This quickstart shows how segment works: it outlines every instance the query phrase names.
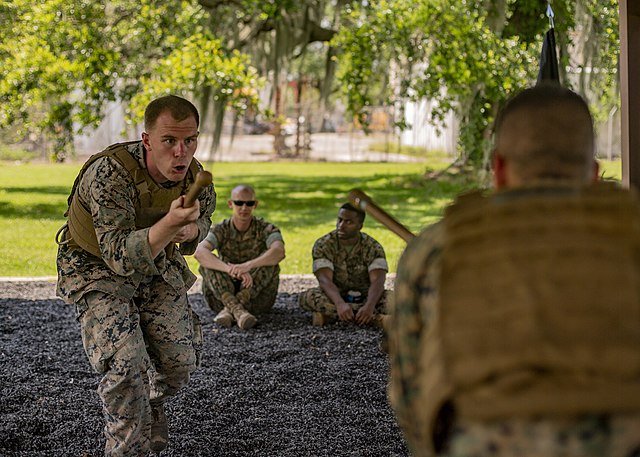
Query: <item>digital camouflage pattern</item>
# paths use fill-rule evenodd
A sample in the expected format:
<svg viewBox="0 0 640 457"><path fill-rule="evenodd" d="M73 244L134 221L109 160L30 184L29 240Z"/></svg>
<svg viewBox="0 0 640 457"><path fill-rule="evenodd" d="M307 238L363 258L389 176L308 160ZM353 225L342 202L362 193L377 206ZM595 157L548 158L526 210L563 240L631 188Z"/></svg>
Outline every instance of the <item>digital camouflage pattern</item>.
<svg viewBox="0 0 640 457"><path fill-rule="evenodd" d="M333 281L344 299L349 291L359 291L363 298L362 303L352 303L352 309L357 310L363 306L370 286L369 271L377 269L388 271L388 265L383 247L373 238L365 233L361 232L359 241L352 247L348 249L340 245L336 229L316 241L312 249L313 269L314 273L321 268L330 268L333 272ZM299 296L299 304L302 309L314 312L320 312L329 316L337 316L335 307L320 287L308 289ZM376 313L386 313L387 292L385 291L380 301L376 306Z"/></svg>
<svg viewBox="0 0 640 457"><path fill-rule="evenodd" d="M58 270L57 294L68 303L74 303L85 293L92 290L98 290L127 298L132 298L138 286L145 277L159 275L177 291L186 293L196 279L182 256L193 254L200 240L206 235L211 224L210 219L216 205L216 196L213 186L204 190L199 198L200 204L200 217L197 222L200 233L199 239L183 244L169 256L163 251L153 260L147 240L149 228L136 230L135 206L137 191L132 177L115 159L103 158L89 167L77 189L81 199L91 211L97 236L101 246L103 258L95 257L71 243L60 245L57 258ZM141 162L144 149L140 141L127 146L133 156Z"/></svg>
<svg viewBox="0 0 640 457"><path fill-rule="evenodd" d="M518 419L486 423L462 422L454 427L449 450L441 454L450 457L486 456L499 457L636 457L640 455L640 415L588 415L574 419L554 419L550 418L530 420Z"/></svg>
<svg viewBox="0 0 640 457"><path fill-rule="evenodd" d="M312 312L319 312L330 318L337 319L338 317L337 310L335 306L320 287L314 287L308 289L299 295L299 304L302 309ZM378 303L375 305L374 314L388 314L387 306L389 293L385 289ZM353 310L354 314L364 305L366 298L366 293L360 303L353 303L347 302Z"/></svg>
<svg viewBox="0 0 640 457"><path fill-rule="evenodd" d="M132 301L98 291L87 292L79 301L79 306L86 310L79 315L83 345L90 362L96 372L103 375L98 387L98 393L103 403L107 456L148 455L151 421L151 404L163 402L187 383L191 374L199 364L202 347L202 331L198 316L192 311L185 294L178 294L160 277L148 283L141 284Z"/></svg>
<svg viewBox="0 0 640 457"><path fill-rule="evenodd" d="M390 401L414 457L433 456L432 445L438 450L437 455L449 457L477 456L534 457L560 456L565 457L587 457L604 456L629 457L640 455L640 415L587 415L577 418L506 419L487 422L463 420L451 422L451 415L439 416L433 435L431 427L421 421L421 403L417 401L421 393L420 379L421 337L431 327L438 312L439 282L443 248L444 226L440 222L429 227L408 244L399 262L390 312L391 316L386 328L388 337L391 369L389 391Z"/></svg>
<svg viewBox="0 0 640 457"><path fill-rule="evenodd" d="M151 420L150 401L161 402L185 384L199 363L202 334L198 317L187 302L186 293L196 280L182 255L193 253L200 240L207 234L216 202L216 196L213 186L206 188L200 196L200 216L197 223L201 235L192 242L179 244L179 250L163 251L153 260L147 239L149 228L135 230L136 186L130 174L114 159L102 158L88 168L77 189L81 199L91 211L103 258L95 257L71 242L59 245L57 260L58 275L57 294L68 303L75 304L85 350L93 368L103 376L98 389L105 416L106 453L113 456L146 455L149 449L149 435ZM132 155L142 163L143 148L141 141L127 146Z"/></svg>
<svg viewBox="0 0 640 457"><path fill-rule="evenodd" d="M238 231L233 224L231 218L225 220L212 226L206 239L218 252L218 256L222 261L233 264L240 264L258 257L268 250L272 243L276 241L284 241L280 230L273 224L253 215L252 221L248 229L243 232ZM248 290L250 294L248 300L244 297L241 301L246 310L252 313L262 313L271 309L274 305L278 290L280 269L279 265L256 268L250 271L254 283ZM227 273L205 268L201 266L199 271L203 279L203 294L210 308L218 313L224 306L222 302L222 295L226 292L236 295L240 290L240 281L233 280Z"/></svg>

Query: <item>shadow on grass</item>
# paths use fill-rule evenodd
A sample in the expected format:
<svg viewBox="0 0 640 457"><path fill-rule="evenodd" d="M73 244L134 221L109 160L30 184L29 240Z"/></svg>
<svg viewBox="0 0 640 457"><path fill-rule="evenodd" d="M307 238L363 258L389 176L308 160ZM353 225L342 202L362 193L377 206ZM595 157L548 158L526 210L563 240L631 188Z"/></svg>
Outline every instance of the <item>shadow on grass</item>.
<svg viewBox="0 0 640 457"><path fill-rule="evenodd" d="M333 225L340 205L346 202L349 191L356 187L368 194L376 204L387 211L402 223L417 230L424 225L424 221L440 215L444 204L450 200L455 194L463 190L464 183L443 181L427 180L420 174L397 175L393 174L377 174L361 178L325 176L303 177L258 174L252 175L218 177L216 188L218 195L218 215L214 215L214 221L230 216L225 206L231 188L240 182L252 185L256 190L260 206L257 214L270 220L279 225L293 227L306 227L326 224Z"/></svg>
<svg viewBox="0 0 640 457"><path fill-rule="evenodd" d="M445 179L431 180L420 174L407 174L379 173L364 177L306 176L295 176L284 174L257 174L220 175L215 181L218 198L218 208L213 218L214 223L229 216L231 212L225 207L231 188L239 183L246 183L255 187L261 206L256 214L270 220L279 225L291 228L325 225L330 226L334 224L339 206L346 201L350 190L357 188L368 194L378 206L384 209L409 228L415 230L422 228L426 222L440 215L443 207L454 195L468 187L468 183L458 179ZM67 208L66 198L70 188L63 186L30 186L3 188L5 194L32 194L31 203L16 203L12 201L0 201L0 218L46 219L64 221L63 215ZM59 203L45 202L39 195L54 197ZM373 220L367 223L377 225Z"/></svg>
<svg viewBox="0 0 640 457"><path fill-rule="evenodd" d="M68 186L48 186L44 187L40 186L35 186L29 187L25 186L21 187L3 187L1 191L11 194L15 193L34 194L59 195L68 196L70 192L72 186L70 185Z"/></svg>
<svg viewBox="0 0 640 457"><path fill-rule="evenodd" d="M71 187L61 186L21 186L19 187L4 187L1 189L2 193L8 195L5 201L0 200L0 218L13 219L17 218L26 219L36 219L63 220L63 215L67 208L66 199L70 191ZM14 199L19 199L21 203L16 203ZM59 203L49 202L52 200L59 201ZM23 203L27 197L27 203Z"/></svg>
<svg viewBox="0 0 640 457"><path fill-rule="evenodd" d="M64 219L63 215L67 208L66 202L64 205L58 204L48 204L38 203L31 205L16 205L9 203L0 201L0 219L32 219L37 220L42 219L63 221Z"/></svg>

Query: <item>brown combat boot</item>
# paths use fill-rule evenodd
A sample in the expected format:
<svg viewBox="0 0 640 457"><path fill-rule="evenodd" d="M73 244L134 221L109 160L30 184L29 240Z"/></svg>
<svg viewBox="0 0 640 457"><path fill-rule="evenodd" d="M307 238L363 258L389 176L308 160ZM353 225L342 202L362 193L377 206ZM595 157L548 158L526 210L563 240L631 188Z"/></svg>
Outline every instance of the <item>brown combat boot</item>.
<svg viewBox="0 0 640 457"><path fill-rule="evenodd" d="M321 327L325 325L326 321L326 316L323 314L319 312L313 312L312 315L312 325L314 326Z"/></svg>
<svg viewBox="0 0 640 457"><path fill-rule="evenodd" d="M235 296L242 306L247 307L250 301L251 295L251 293L249 289L241 289Z"/></svg>
<svg viewBox="0 0 640 457"><path fill-rule="evenodd" d="M152 420L150 442L150 450L156 453L163 451L168 445L169 438L168 435L168 425L163 403L152 404L151 405Z"/></svg>
<svg viewBox="0 0 640 457"><path fill-rule="evenodd" d="M234 318L232 313L225 307L214 317L214 322L219 325L226 328L230 328L234 322Z"/></svg>
<svg viewBox="0 0 640 457"><path fill-rule="evenodd" d="M238 327L244 330L250 329L256 325L257 319L252 314L247 311L242 312L237 319L237 323Z"/></svg>
<svg viewBox="0 0 640 457"><path fill-rule="evenodd" d="M324 314L320 312L312 312L312 325L315 326L320 327L331 324L335 323L338 319L337 317L330 315Z"/></svg>
<svg viewBox="0 0 640 457"><path fill-rule="evenodd" d="M229 292L222 293L222 300L226 308L231 312L237 323L238 327L244 330L250 329L256 325L257 319L250 313L243 306L234 295Z"/></svg>
<svg viewBox="0 0 640 457"><path fill-rule="evenodd" d="M386 330L386 326L388 325L389 315L385 314L375 314L373 317L372 321L371 321L373 325L380 328L384 330Z"/></svg>

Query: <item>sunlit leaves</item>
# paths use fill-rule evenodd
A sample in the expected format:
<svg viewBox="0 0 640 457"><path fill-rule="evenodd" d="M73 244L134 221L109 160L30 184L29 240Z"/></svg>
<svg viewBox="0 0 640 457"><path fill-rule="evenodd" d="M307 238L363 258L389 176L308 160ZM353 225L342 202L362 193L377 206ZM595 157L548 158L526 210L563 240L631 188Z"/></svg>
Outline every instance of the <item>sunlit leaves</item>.
<svg viewBox="0 0 640 457"><path fill-rule="evenodd" d="M13 27L2 28L0 46L0 127L12 126L18 140L30 132L50 134L59 143L68 145L73 134L88 126L96 126L102 118L108 101L117 100L127 102L139 93L163 92L171 88L194 97L209 83L214 84L217 91L232 100L238 99L236 108L248 107L253 101L242 89L248 85L259 86L244 57L237 55L229 56L221 52L218 42L213 50L201 37L209 30L210 16L197 1L125 0L12 0L0 2L0 19ZM159 76L155 74L157 68L163 73Z"/></svg>
<svg viewBox="0 0 640 457"><path fill-rule="evenodd" d="M152 98L169 93L181 93L185 95L195 93L205 87L211 88L213 99L225 101L234 109L241 111L257 106L257 90L263 85L263 81L258 77L255 69L249 65L249 57L233 50L228 56L223 50L219 40L211 38L208 34L198 33L190 37L164 59L160 59L152 70L151 75L141 80L142 91L135 95L131 102L131 119L141 120L146 105Z"/></svg>
<svg viewBox="0 0 640 457"><path fill-rule="evenodd" d="M403 104L409 100L427 98L433 101L431 118L436 125L442 123L449 110L454 109L461 121L459 142L462 156L478 162L487 157L491 126L498 108L514 92L536 81L542 38L549 26L544 3L536 0L380 0L361 8L354 2L350 18L353 26L343 28L333 42L341 48L339 77L349 110L356 115L366 114L374 101L384 101L389 104ZM593 62L604 77L590 79L592 87L614 87L618 45L617 28L617 0L558 0L553 2L556 29L560 48L561 69L570 62L566 51L570 46L577 20L585 20L576 16L576 4L582 5L587 18L592 18L595 32L590 35L599 51Z"/></svg>

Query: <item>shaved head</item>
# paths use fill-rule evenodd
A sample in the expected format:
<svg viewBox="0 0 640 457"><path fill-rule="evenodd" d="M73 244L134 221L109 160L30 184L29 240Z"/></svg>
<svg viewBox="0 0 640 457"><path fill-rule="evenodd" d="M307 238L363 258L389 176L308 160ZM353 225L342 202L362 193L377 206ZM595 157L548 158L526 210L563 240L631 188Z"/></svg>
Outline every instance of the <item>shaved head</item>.
<svg viewBox="0 0 640 457"><path fill-rule="evenodd" d="M516 184L545 179L552 179L590 182L593 178L595 146L593 123L588 106L583 98L570 90L557 85L546 84L524 90L509 101L496 120L494 154L504 161L510 184Z"/></svg>
<svg viewBox="0 0 640 457"><path fill-rule="evenodd" d="M251 199L255 199L256 194L255 191L252 186L244 184L239 184L232 189L231 194L231 198L232 200L237 198L240 194L244 192L245 193L247 192L251 194Z"/></svg>

